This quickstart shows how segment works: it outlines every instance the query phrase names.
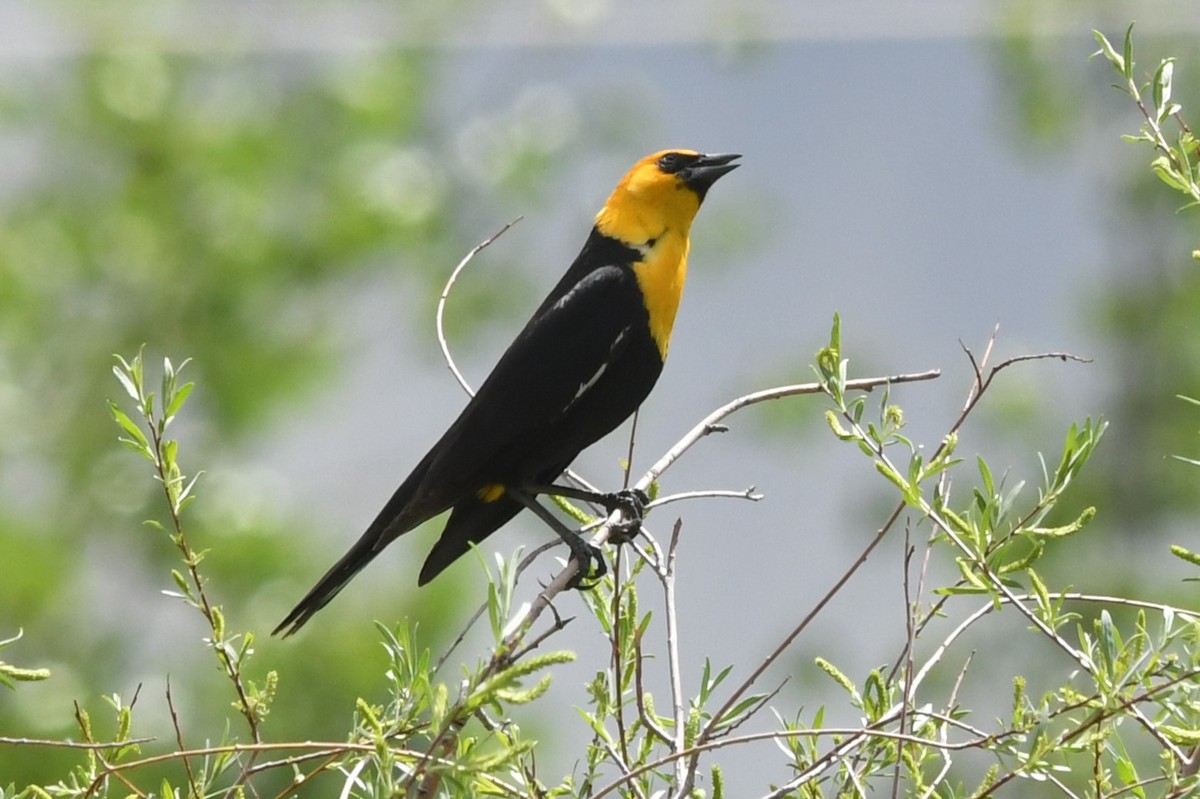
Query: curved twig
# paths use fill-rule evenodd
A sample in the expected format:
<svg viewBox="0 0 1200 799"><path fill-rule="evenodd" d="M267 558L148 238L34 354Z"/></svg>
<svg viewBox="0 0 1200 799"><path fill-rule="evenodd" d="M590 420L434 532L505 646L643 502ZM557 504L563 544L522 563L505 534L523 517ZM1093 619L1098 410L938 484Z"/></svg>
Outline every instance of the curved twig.
<svg viewBox="0 0 1200 799"><path fill-rule="evenodd" d="M724 431L721 421L741 409L758 403L800 395L822 393L822 383L814 382L769 388L739 397L715 410L696 425L655 463L634 486L645 491L656 480L683 454L702 438L714 432ZM845 389L867 391L883 386L936 379L942 373L937 368L923 372L845 381Z"/></svg>
<svg viewBox="0 0 1200 799"><path fill-rule="evenodd" d="M518 216L489 237L478 244L467 253L452 272L444 287L437 304L435 319L437 338L444 358L448 367L458 383L469 396L474 396L474 391L457 366L450 352L449 347L444 331L444 313L449 295L460 274L479 252L489 246L524 217Z"/></svg>

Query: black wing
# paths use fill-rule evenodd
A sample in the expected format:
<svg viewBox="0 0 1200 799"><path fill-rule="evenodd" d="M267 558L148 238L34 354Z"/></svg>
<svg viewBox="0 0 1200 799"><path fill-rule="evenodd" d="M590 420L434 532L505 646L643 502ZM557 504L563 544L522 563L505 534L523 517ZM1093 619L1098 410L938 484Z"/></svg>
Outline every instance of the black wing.
<svg viewBox="0 0 1200 799"><path fill-rule="evenodd" d="M607 266L592 270L570 288L543 304L510 346L467 407L430 453L435 454L421 483L431 493L474 491L483 485L531 477L555 461L572 459L578 450L610 431L635 409L650 387L628 386L631 402L621 403L617 397L607 416L619 416L610 425L593 423L578 412L581 402L593 392L615 393L616 383L628 371L624 364L634 344L649 339L645 307L633 273L627 266ZM572 429L580 425L605 428L594 432ZM571 440L575 452L562 452L567 439Z"/></svg>

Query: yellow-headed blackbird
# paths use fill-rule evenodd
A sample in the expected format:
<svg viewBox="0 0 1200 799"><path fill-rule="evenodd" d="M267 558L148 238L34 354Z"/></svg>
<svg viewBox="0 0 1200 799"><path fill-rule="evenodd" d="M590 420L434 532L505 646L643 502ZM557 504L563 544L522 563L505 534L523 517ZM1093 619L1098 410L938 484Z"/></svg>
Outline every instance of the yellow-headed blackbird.
<svg viewBox="0 0 1200 799"><path fill-rule="evenodd" d="M623 177L597 216L592 230L577 258L535 312L453 424L407 477L356 544L329 570L274 631L296 632L392 540L449 509L452 513L421 571L418 584L423 585L521 511L523 498L549 486L584 449L626 420L646 398L661 372L685 280L690 226L710 185L737 166L738 155L671 150L644 157Z"/></svg>

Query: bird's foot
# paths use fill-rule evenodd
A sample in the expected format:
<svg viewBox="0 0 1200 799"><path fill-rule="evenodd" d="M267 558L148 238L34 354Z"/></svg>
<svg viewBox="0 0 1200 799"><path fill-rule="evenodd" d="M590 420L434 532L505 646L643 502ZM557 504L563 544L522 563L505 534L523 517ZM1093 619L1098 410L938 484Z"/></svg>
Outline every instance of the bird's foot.
<svg viewBox="0 0 1200 799"><path fill-rule="evenodd" d="M610 526L609 541L618 545L631 542L640 532L646 506L651 501L646 492L637 487L603 495L601 502L610 514L619 509L624 511L625 519Z"/></svg>
<svg viewBox="0 0 1200 799"><path fill-rule="evenodd" d="M568 589L589 590L595 587L598 583L607 573L607 567L602 553L600 549L575 534L568 534L562 538L571 550L571 560L578 564L578 570L565 586Z"/></svg>

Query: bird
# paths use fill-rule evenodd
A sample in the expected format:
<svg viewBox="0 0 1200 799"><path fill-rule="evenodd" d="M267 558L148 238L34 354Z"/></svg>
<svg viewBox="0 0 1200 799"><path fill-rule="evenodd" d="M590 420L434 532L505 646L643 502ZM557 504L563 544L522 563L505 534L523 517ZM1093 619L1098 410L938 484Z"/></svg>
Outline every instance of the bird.
<svg viewBox="0 0 1200 799"><path fill-rule="evenodd" d="M738 166L739 154L708 154L677 148L642 157L620 180L599 212L578 256L540 304L454 422L422 458L355 544L336 562L272 632L292 636L393 540L448 510L451 514L419 573L418 586L425 585L476 544L508 522L538 493L555 493L553 483L581 451L615 429L641 406L662 372L686 277L691 225L711 185ZM572 557L588 557L587 545L564 529L560 534L572 548Z"/></svg>

